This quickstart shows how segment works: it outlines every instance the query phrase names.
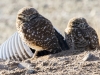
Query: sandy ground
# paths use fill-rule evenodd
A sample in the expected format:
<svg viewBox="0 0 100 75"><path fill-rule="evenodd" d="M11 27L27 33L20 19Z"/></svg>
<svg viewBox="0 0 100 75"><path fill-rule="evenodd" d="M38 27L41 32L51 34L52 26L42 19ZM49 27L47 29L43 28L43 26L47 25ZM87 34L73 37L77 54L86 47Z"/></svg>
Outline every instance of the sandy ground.
<svg viewBox="0 0 100 75"><path fill-rule="evenodd" d="M0 60L0 75L4 75L2 74L7 75L100 75L100 51L97 50L93 51L73 51L69 50L71 51L67 50L69 51L64 51L60 53L52 55L43 56L33 60L29 59L28 59L24 61L18 62L20 61L13 61L7 62L9 61ZM92 56L86 61L83 60L83 58L89 53L91 53Z"/></svg>
<svg viewBox="0 0 100 75"><path fill-rule="evenodd" d="M70 19L74 17L81 17L81 16L87 19L88 23L97 31L99 38L100 36L99 34L100 30L100 25L99 27L100 21L99 22L100 14L100 0L0 0L0 44L1 44L10 36L15 32L16 32L15 21L16 23L16 16L19 9L26 6L31 6L38 10L40 14L41 14L50 20L52 20L51 21L55 28L57 28L62 35L64 35L64 30L66 27L69 20ZM99 50L91 51L86 51L82 52L80 51L75 51L69 50L57 54L44 56L30 61L30 59L29 59L22 61L10 61L0 60L0 75L30 75L31 73L34 75L73 75L100 75L100 52ZM93 54L93 56L87 61L83 61L82 59L89 53Z"/></svg>

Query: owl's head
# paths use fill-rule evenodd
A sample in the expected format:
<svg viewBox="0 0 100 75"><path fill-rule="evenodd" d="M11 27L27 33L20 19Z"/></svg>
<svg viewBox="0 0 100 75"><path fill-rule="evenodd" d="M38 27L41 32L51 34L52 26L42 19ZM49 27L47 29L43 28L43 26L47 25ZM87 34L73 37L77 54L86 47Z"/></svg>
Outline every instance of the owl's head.
<svg viewBox="0 0 100 75"><path fill-rule="evenodd" d="M38 15L38 11L35 9L31 7L25 7L21 9L20 9L17 15L17 19L23 21L30 21L32 19L36 18Z"/></svg>
<svg viewBox="0 0 100 75"><path fill-rule="evenodd" d="M89 26L85 18L81 17L77 18L74 18L69 21L68 26L70 28L79 28L84 29L88 27Z"/></svg>

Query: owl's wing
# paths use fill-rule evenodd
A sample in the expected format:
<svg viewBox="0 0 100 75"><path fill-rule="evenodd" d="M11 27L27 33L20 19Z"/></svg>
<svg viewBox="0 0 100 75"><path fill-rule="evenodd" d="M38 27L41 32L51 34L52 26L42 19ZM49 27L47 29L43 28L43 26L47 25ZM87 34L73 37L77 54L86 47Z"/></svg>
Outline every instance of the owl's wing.
<svg viewBox="0 0 100 75"><path fill-rule="evenodd" d="M89 37L90 35L89 41L90 39L90 45L89 45L91 49L97 49L95 48L99 46L99 41L98 36L96 32L93 28L90 28L91 30Z"/></svg>
<svg viewBox="0 0 100 75"><path fill-rule="evenodd" d="M81 30L83 35L85 36L83 36L88 42L89 40L88 45L89 43L89 48L92 49L97 49L95 48L99 46L99 42L97 33L96 32L92 27L89 27L83 30Z"/></svg>
<svg viewBox="0 0 100 75"><path fill-rule="evenodd" d="M68 50L69 48L69 47L65 41L64 37L55 29L55 34L58 40L59 44L63 51L64 50Z"/></svg>

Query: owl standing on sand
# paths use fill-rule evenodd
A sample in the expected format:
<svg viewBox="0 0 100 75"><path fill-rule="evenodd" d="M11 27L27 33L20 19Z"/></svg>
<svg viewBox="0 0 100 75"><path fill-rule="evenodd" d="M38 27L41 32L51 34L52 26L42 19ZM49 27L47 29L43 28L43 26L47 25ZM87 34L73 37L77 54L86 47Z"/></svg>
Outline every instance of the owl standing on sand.
<svg viewBox="0 0 100 75"><path fill-rule="evenodd" d="M74 18L70 20L68 24L66 30L65 28L65 32L66 42L69 44L70 48L77 49L94 49L98 48L99 44L99 42L98 37L96 32L93 28L89 26L85 18Z"/></svg>
<svg viewBox="0 0 100 75"><path fill-rule="evenodd" d="M25 7L21 9L20 9L17 16L16 22L16 26L19 34L23 42L25 42L30 48L35 49L35 52L33 58L37 55L38 51L47 50L51 52L49 53L56 53L62 50L60 46L58 38L56 37L55 30L53 27L52 23L47 19L41 15L39 14L37 10L31 7ZM59 34L58 32L57 34Z"/></svg>

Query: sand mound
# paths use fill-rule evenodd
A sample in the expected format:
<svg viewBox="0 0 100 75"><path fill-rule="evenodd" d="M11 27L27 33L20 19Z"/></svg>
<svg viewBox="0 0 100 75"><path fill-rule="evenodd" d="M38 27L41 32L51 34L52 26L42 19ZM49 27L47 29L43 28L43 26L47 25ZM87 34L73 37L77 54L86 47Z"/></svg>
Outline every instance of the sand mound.
<svg viewBox="0 0 100 75"><path fill-rule="evenodd" d="M42 75L52 75L50 74L59 75L100 75L100 52L99 50L91 51L73 51L67 50L69 51L64 51L60 53L49 55L43 56L33 60L28 59L23 61L10 61L0 60L0 75L23 75L27 74L26 75L30 74L35 75L35 74ZM88 54L92 54L92 56L86 61L83 60L83 58Z"/></svg>

